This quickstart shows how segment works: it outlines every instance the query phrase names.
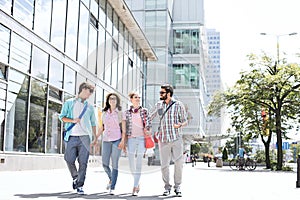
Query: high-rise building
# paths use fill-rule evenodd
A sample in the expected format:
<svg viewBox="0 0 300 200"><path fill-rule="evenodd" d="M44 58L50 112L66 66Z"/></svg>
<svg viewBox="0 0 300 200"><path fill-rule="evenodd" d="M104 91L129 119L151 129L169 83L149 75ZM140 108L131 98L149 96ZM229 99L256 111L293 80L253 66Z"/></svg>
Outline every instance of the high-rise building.
<svg viewBox="0 0 300 200"><path fill-rule="evenodd" d="M205 72L205 76L207 89L207 104L212 100L215 93L220 91L222 90L220 66L220 32L219 32L214 29L207 29L206 32L207 36L208 50L208 55L209 61L206 68ZM208 137L214 137L216 138L221 135L221 131L223 115L222 110L220 110L220 116L209 116L207 117L206 132ZM220 145L220 140L215 139L217 140L212 141L214 148L215 146L214 150L217 151L217 147L221 146Z"/></svg>
<svg viewBox="0 0 300 200"><path fill-rule="evenodd" d="M126 107L128 92L134 90L140 92L146 100L146 70L148 61L153 61L157 58L148 41L124 1L106 0L2 0L0 4L0 160L0 170L5 170L41 168L51 168L65 166L61 155L64 151L64 144L62 138L63 125L58 118L63 102L77 94L79 83L86 81L95 85L96 91L89 100L96 107L97 113L101 111L106 94L110 92L117 92L123 99L123 107ZM100 154L93 150L93 154Z"/></svg>
<svg viewBox="0 0 300 200"><path fill-rule="evenodd" d="M127 3L140 26L144 31L158 58L158 62L149 62L147 70L147 99L146 104L150 109L159 99L159 92L161 83L169 83L173 85L175 89L174 93L174 97L182 101L186 106L188 113L189 125L183 129L184 138L186 142L185 148L189 149L190 142L195 138L202 138L205 134L206 110L205 109L206 85L204 72L206 63L208 62L206 54L203 52L207 51L204 43L206 39L203 34L204 32L204 17L203 0L126 0Z"/></svg>

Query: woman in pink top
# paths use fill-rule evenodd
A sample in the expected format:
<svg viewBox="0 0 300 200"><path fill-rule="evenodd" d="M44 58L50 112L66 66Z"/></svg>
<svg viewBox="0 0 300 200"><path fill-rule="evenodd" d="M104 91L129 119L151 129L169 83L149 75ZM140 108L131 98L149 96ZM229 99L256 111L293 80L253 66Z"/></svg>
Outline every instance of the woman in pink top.
<svg viewBox="0 0 300 200"><path fill-rule="evenodd" d="M121 154L121 150L125 148L125 121L121 120L123 119L120 103L120 99L118 95L114 93L107 94L105 106L103 110L102 119L102 125L100 125L99 130L98 136L103 134L102 141L102 164L105 171L109 179L109 182L106 189L110 191L108 192L112 195L114 194L115 186L117 181L118 173L118 167L119 159ZM111 158L112 164L112 168L109 167Z"/></svg>
<svg viewBox="0 0 300 200"><path fill-rule="evenodd" d="M144 134L151 134L150 130L151 126L149 115L147 109L140 106L140 97L137 93L133 92L129 94L130 100L132 104L129 109L125 111L126 127L127 144L128 152L129 163L131 172L134 178L134 185L132 193L133 196L136 196L140 189L139 184L141 173L142 165L142 161L145 151Z"/></svg>

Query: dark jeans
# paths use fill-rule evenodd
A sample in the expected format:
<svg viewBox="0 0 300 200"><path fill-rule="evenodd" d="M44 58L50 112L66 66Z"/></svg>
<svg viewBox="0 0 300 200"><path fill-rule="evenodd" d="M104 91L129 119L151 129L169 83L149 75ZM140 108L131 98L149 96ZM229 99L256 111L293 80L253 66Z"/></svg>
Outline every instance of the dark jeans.
<svg viewBox="0 0 300 200"><path fill-rule="evenodd" d="M64 157L70 172L73 179L77 179L77 187L82 187L84 184L85 179L86 175L86 171L89 157L90 145L90 138L87 134L86 136L70 136L69 141L65 143L65 148L66 146ZM78 171L77 168L75 164L76 159L78 159L79 167Z"/></svg>

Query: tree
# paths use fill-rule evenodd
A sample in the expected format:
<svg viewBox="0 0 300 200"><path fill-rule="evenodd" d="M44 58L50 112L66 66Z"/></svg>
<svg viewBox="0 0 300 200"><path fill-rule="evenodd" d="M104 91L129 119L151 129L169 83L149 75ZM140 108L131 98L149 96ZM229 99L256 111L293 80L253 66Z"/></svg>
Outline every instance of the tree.
<svg viewBox="0 0 300 200"><path fill-rule="evenodd" d="M225 106L231 109L232 126L238 131L243 130L243 136L246 140L251 138L260 137L265 145L266 159L266 163L269 163L269 151L270 143L273 132L275 132L277 137L277 145L278 149L277 158L277 170L281 170L283 161L282 142L282 138L286 137L286 133L293 125L289 122L299 119L300 93L299 89L300 85L300 69L298 64L294 63L288 64L284 59L280 65L265 54L258 56L252 54L248 56L249 60L250 71L241 72L241 77L233 87L222 93L217 94L217 96L209 106L209 114L214 114L218 113L213 106L218 105L219 108ZM269 115L267 124L263 123L262 109L266 109ZM269 134L264 130L269 129Z"/></svg>
<svg viewBox="0 0 300 200"><path fill-rule="evenodd" d="M200 144L198 143L194 143L196 144L192 144L191 147L191 153L194 154L199 154L200 150Z"/></svg>

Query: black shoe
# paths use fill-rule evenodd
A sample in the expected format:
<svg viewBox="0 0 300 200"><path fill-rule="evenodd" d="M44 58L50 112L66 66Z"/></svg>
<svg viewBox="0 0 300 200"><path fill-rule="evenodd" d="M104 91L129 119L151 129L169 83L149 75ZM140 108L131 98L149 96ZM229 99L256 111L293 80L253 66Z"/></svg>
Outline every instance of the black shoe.
<svg viewBox="0 0 300 200"><path fill-rule="evenodd" d="M77 179L76 178L74 179L73 180L72 186L74 190L77 189Z"/></svg>
<svg viewBox="0 0 300 200"><path fill-rule="evenodd" d="M181 192L179 188L175 189L174 191L177 197L182 197L182 196Z"/></svg>
<svg viewBox="0 0 300 200"><path fill-rule="evenodd" d="M166 189L163 194L163 196L167 196L170 195L170 190Z"/></svg>

